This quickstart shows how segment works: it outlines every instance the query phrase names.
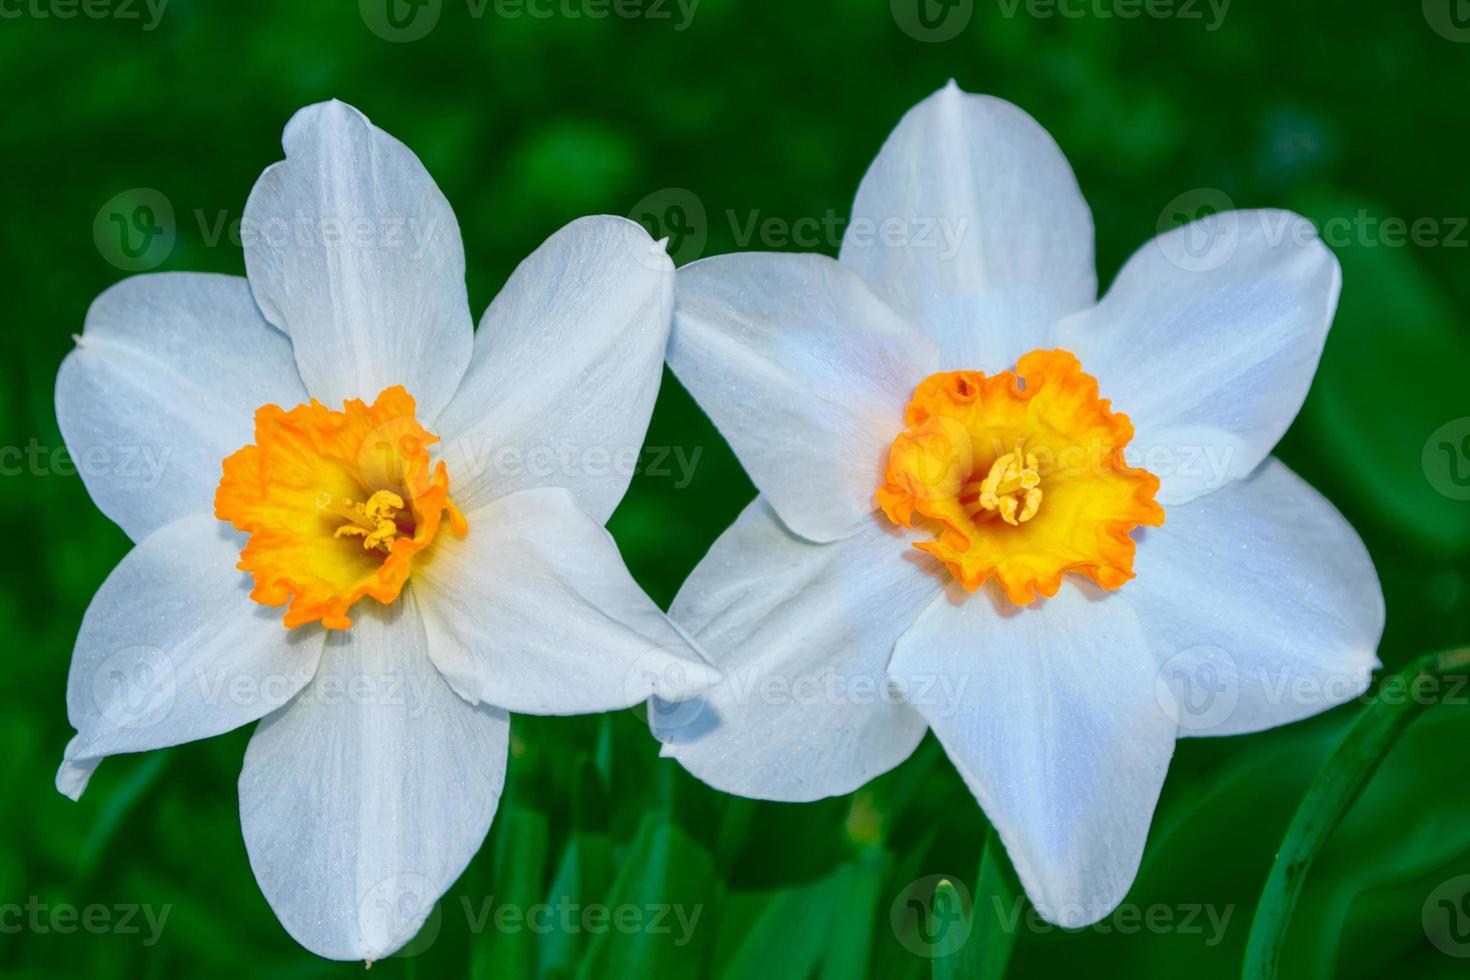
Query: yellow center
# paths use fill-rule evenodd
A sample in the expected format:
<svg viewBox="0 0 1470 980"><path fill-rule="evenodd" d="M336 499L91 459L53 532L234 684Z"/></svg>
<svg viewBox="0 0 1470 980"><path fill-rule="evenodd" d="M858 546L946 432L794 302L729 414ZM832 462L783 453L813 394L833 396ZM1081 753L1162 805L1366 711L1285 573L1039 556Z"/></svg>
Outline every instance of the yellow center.
<svg viewBox="0 0 1470 980"><path fill-rule="evenodd" d="M974 592L993 577L1011 601L1021 605L1055 594L1067 572L1078 572L1105 589L1117 589L1133 577L1134 527L1163 524L1164 512L1154 499L1160 482L1153 474L1126 465L1122 452L1134 434L1130 420L1099 397L1098 386L1069 351L1035 351L1019 359L1016 370L989 376L973 370L936 374L921 382L905 412L906 430L895 439L877 502L891 520L906 527L929 529L937 539L915 545L940 559L963 588Z"/></svg>
<svg viewBox="0 0 1470 980"><path fill-rule="evenodd" d="M269 404L255 412L255 441L226 459L215 500L215 515L250 536L238 567L254 576L253 600L272 607L288 606L283 620L288 629L318 621L327 629L349 629L348 609L364 595L386 605L396 600L409 576L414 558L432 544L445 516L456 535L467 534L468 525L449 497L449 478L443 461L432 466L426 447L439 441L415 420L415 402L401 386L384 390L373 405L350 399L338 413L314 401L287 411Z"/></svg>
<svg viewBox="0 0 1470 980"><path fill-rule="evenodd" d="M361 536L363 549L370 551L376 549L390 554L392 542L398 537L400 512L405 509L405 503L399 495L387 490L381 490L374 493L365 504L358 504L346 498L333 500L329 493L323 492L322 506L329 507L348 522L337 528L334 537Z"/></svg>
<svg viewBox="0 0 1470 980"><path fill-rule="evenodd" d="M979 483L976 502L978 506L968 511L972 518L978 518L997 513L1006 523L1015 526L1030 520L1038 513L1043 495L1040 485L1039 465L1035 453L1024 453L1022 440L1016 444L1015 450L996 459L983 479ZM963 489L969 492L972 480Z"/></svg>

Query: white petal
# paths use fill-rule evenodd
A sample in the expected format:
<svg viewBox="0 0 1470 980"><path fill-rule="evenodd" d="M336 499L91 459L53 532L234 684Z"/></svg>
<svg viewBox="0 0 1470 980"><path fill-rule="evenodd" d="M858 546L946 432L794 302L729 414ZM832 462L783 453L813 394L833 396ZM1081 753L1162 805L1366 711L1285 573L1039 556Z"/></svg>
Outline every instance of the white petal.
<svg viewBox="0 0 1470 980"><path fill-rule="evenodd" d="M333 409L351 397L372 401L384 388L402 384L416 398L419 418L430 423L451 399L470 360L473 328L467 300L463 248L458 225L450 205L414 153L350 106L335 101L302 108L287 125L282 141L288 159L265 170L246 203L243 222L246 268L257 301L268 319L292 338L297 364L311 394Z"/></svg>
<svg viewBox="0 0 1470 980"><path fill-rule="evenodd" d="M445 439L440 454L450 463L456 502L468 511L499 497L530 487L563 487L572 491L587 514L605 523L626 491L638 460L661 379L673 294L673 265L665 250L636 223L623 218L600 216L577 219L558 231L520 265L485 314L476 337L474 358L460 391L435 430Z"/></svg>
<svg viewBox="0 0 1470 980"><path fill-rule="evenodd" d="M214 492L222 474L221 460L252 440L254 410L272 401L288 408L307 400L293 362L290 343L263 319L243 278L189 273L162 273L129 278L102 293L89 308L83 335L61 366L56 385L56 414L71 457L96 505L137 543L162 526L188 514L212 513Z"/></svg>
<svg viewBox="0 0 1470 980"><path fill-rule="evenodd" d="M551 488L516 492L467 515L471 530L465 539L444 538L414 576L426 625L430 657L457 691L468 700L533 714L579 714L629 707L655 695L677 701L698 694L718 677L632 579L608 531L580 510L568 490Z"/></svg>
<svg viewBox="0 0 1470 980"><path fill-rule="evenodd" d="M428 659L421 622L410 590L392 608L365 601L355 609L353 629L331 635L318 675L296 701L261 722L250 742L239 784L242 827L250 862L261 888L285 928L301 944L318 955L337 960L378 960L412 939L439 898L458 877L482 843L498 805L506 769L509 724L507 714L491 707L470 705L453 692Z"/></svg>
<svg viewBox="0 0 1470 980"><path fill-rule="evenodd" d="M923 718L897 696L884 672L896 639L941 592L942 584L931 561L894 530L874 520L844 541L814 545L786 529L763 498L756 499L714 545L683 586L670 612L721 670L725 678L703 698L655 710L652 721L667 754L707 784L724 791L762 799L806 801L848 793L907 759L927 729Z"/></svg>
<svg viewBox="0 0 1470 980"><path fill-rule="evenodd" d="M1102 395L1131 418L1137 430L1127 457L1162 478L1161 503L1182 503L1250 473L1269 454L1299 410L1314 374L1337 303L1342 279L1338 262L1306 220L1281 210L1220 213L1164 234L1134 254L1098 306L1058 325L1059 344L1078 354L1085 370L1099 378Z"/></svg>
<svg viewBox="0 0 1470 980"><path fill-rule="evenodd" d="M936 603L897 644L891 669L910 692L927 687L936 695L918 705L1001 837L1031 901L1047 920L1075 928L1103 919L1122 900L1137 873L1146 835L1173 749L1176 727L1155 694L1155 667L1133 611L1116 596L1097 598L1069 585L1043 604L999 612L987 593Z"/></svg>
<svg viewBox="0 0 1470 980"><path fill-rule="evenodd" d="M860 271L877 293L940 343L944 369L1004 370L1025 352L1044 346L1049 330L1061 316L1092 305L1096 297L1092 218L1069 164L1049 134L1023 110L996 98L963 93L952 83L909 111L889 137L861 183L841 251L841 261Z"/></svg>
<svg viewBox="0 0 1470 980"><path fill-rule="evenodd" d="M1249 477L1187 505L1169 509L1165 527L1144 531L1135 566L1137 577L1119 593L1137 612L1161 669L1160 683L1175 690L1182 735L1227 735L1254 732L1301 719L1361 695L1380 665L1375 653L1384 625L1384 597L1371 561L1358 535L1330 503L1274 458Z"/></svg>
<svg viewBox="0 0 1470 980"><path fill-rule="evenodd" d="M887 450L903 425L903 411L919 382L938 367L935 346L878 299L853 271L824 256L745 253L721 256L694 263L680 271L669 362L676 375L714 421L761 492L793 530L813 540L828 541L849 535L857 525L870 522Z"/></svg>
<svg viewBox="0 0 1470 980"><path fill-rule="evenodd" d="M196 515L180 519L148 536L115 568L94 597L84 617L70 669L67 698L69 719L79 734L69 743L57 782L61 792L78 799L92 770L106 756L166 747L216 735L254 721L291 700L315 673L325 639L318 629L285 630L278 611L250 601L250 579L235 568L244 538L210 516Z"/></svg>

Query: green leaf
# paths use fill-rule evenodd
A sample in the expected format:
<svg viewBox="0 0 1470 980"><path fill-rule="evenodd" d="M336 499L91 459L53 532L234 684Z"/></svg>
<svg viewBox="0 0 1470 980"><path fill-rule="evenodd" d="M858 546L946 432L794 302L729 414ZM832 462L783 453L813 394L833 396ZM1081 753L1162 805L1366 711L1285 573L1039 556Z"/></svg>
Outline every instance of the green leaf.
<svg viewBox="0 0 1470 980"><path fill-rule="evenodd" d="M526 918L529 908L542 901L545 892L544 875L548 843L548 822L545 813L520 806L512 806L499 813L493 866L495 890L480 898L482 904L477 908L466 910L478 935L472 952L470 976L476 980L495 978L523 978L536 975L537 937Z"/></svg>
<svg viewBox="0 0 1470 980"><path fill-rule="evenodd" d="M607 796L596 767L587 755L582 755L574 767L572 810L575 823L546 900L552 909L572 908L583 895L603 895L613 880L613 845L603 826L607 816ZM541 977L569 977L576 973L576 963L581 955L585 937L581 929L551 929L541 935Z"/></svg>
<svg viewBox="0 0 1470 980"><path fill-rule="evenodd" d="M885 853L872 848L812 883L790 887L731 892L722 908L715 952L721 980L799 980L819 975L823 980L859 980L867 975L877 911L888 861Z"/></svg>
<svg viewBox="0 0 1470 980"><path fill-rule="evenodd" d="M952 882L945 880L938 884L929 907L931 933L928 938L934 946L942 948L958 941L957 948L932 960L932 977L936 980L981 980L981 955L971 933L974 910L962 898Z"/></svg>
<svg viewBox="0 0 1470 980"><path fill-rule="evenodd" d="M1464 465L1440 454L1440 442L1457 447L1460 430L1445 434L1442 427L1470 416L1470 391L1464 382L1464 366L1470 362L1470 351L1459 326L1462 320L1439 286L1416 261L1413 249L1385 245L1376 216L1357 201L1327 200L1302 209L1321 227L1343 267L1343 290L1338 311L1301 419L1286 444L1293 454L1309 453L1357 498L1353 518L1383 522L1389 532L1410 534L1422 548L1451 556L1470 545L1470 509L1451 481L1460 476L1446 467Z"/></svg>
<svg viewBox="0 0 1470 980"><path fill-rule="evenodd" d="M1278 973L1281 953L1294 908L1314 859L1374 774L1384 757L1411 721L1435 700L1428 692L1439 690L1439 681L1448 674L1470 670L1470 648L1426 655L1386 680L1320 772L1294 817L1266 882L1249 937L1242 976L1247 980L1274 980Z"/></svg>
<svg viewBox="0 0 1470 980"><path fill-rule="evenodd" d="M723 980L804 980L814 974L828 945L833 917L842 909L851 868L843 866L824 879L802 886L730 894L722 913L720 941L716 948L716 961L725 964L719 975Z"/></svg>
<svg viewBox="0 0 1470 980"><path fill-rule="evenodd" d="M913 834L893 837L889 847L891 870L887 880L888 886L884 896L891 902L905 902L913 882L923 876L927 861L931 856L938 834L931 824ZM928 964L905 943L892 919L896 914L891 903L884 913L890 916L890 929L880 931L874 946L871 971L874 976L885 978L915 978L928 973Z"/></svg>
<svg viewBox="0 0 1470 980"><path fill-rule="evenodd" d="M588 831L574 832L566 847L546 901L553 910L572 908L579 900L579 896L604 894L612 880L613 863L611 842L606 834ZM569 977L574 975L585 937L579 928L555 928L544 932L540 942L540 977Z"/></svg>
<svg viewBox="0 0 1470 980"><path fill-rule="evenodd" d="M837 898L836 906L839 911L831 920L831 934L820 980L857 980L868 975L875 931L878 927L878 914L885 876L891 862L887 854L876 847L865 851L852 866L842 885L843 891Z"/></svg>
<svg viewBox="0 0 1470 980"><path fill-rule="evenodd" d="M1013 921L1010 914L1025 897L999 835L992 825L987 834L974 895L974 924L969 943L978 960L978 976L984 980L1000 980L1005 976L1016 937L1016 929L1006 929L1006 923Z"/></svg>
<svg viewBox="0 0 1470 980"><path fill-rule="evenodd" d="M147 754L125 779L107 798L88 837L77 863L78 876L84 879L95 870L98 860L126 818L152 784L156 782L168 762L168 752L156 751Z"/></svg>
<svg viewBox="0 0 1470 980"><path fill-rule="evenodd" d="M582 910L596 919L583 918L582 926L590 938L577 976L597 980L606 977L657 977L665 979L706 976L705 956L715 917L710 906L720 896L712 857L706 849L661 813L646 816L632 846L623 858L620 871L604 902Z"/></svg>

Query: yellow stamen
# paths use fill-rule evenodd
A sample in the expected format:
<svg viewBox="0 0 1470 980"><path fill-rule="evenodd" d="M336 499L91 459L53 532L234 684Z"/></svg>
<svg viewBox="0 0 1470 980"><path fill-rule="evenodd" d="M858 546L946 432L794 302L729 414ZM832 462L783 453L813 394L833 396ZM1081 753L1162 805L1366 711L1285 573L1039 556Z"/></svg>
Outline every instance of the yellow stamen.
<svg viewBox="0 0 1470 980"><path fill-rule="evenodd" d="M390 551L392 542L398 537L399 531L397 520L400 512L405 508L405 501L397 494L390 491L382 490L373 494L365 504L358 504L348 498L329 499L328 508L349 522L336 530L333 537L362 536L364 550L380 550L386 553Z"/></svg>
<svg viewBox="0 0 1470 980"><path fill-rule="evenodd" d="M1024 440L1017 440L1015 451L1000 456L992 465L980 486L979 503L982 512L998 513L1006 523L1015 526L1030 520L1038 513L1043 495L1040 485L1039 465L1035 454L1024 452Z"/></svg>

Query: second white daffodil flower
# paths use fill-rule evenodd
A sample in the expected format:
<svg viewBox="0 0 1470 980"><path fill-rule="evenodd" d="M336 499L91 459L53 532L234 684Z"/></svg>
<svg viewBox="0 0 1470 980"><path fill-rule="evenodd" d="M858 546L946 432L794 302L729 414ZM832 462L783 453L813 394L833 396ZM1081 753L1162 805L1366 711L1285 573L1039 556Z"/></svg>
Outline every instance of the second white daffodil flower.
<svg viewBox="0 0 1470 980"><path fill-rule="evenodd" d="M737 253L680 269L669 364L730 442L760 493L687 580L671 611L725 674L705 698L654 714L665 752L712 786L746 796L799 802L849 792L906 759L931 728L1001 836L1030 898L1048 920L1079 927L1108 915L1131 886L1177 735L1246 733L1297 720L1358 695L1369 683L1384 617L1381 589L1361 540L1331 505L1269 455L1305 399L1339 296L1340 267L1305 219L1283 212L1222 213L1160 236L1134 255L1099 302L1091 214L1065 158L1039 124L1007 102L962 93L952 84L905 115L860 186L840 256Z"/></svg>
<svg viewBox="0 0 1470 980"><path fill-rule="evenodd" d="M245 846L260 886L287 930L308 949L333 959L380 959L409 940L485 839L506 777L509 711L562 715L626 707L650 697L687 698L717 677L633 581L604 525L627 488L658 390L672 302L673 264L638 224L619 218L581 218L555 234L515 271L474 332L459 228L448 203L414 153L348 106L335 102L302 109L285 130L286 160L266 170L249 198L242 225L248 279L189 273L126 280L97 299L57 381L57 418L94 500L137 544L96 593L83 621L70 673L67 709L78 734L67 748L57 787L75 799L102 758L198 740L264 718L251 739L238 785ZM164 469L86 467L92 447L144 449Z"/></svg>

